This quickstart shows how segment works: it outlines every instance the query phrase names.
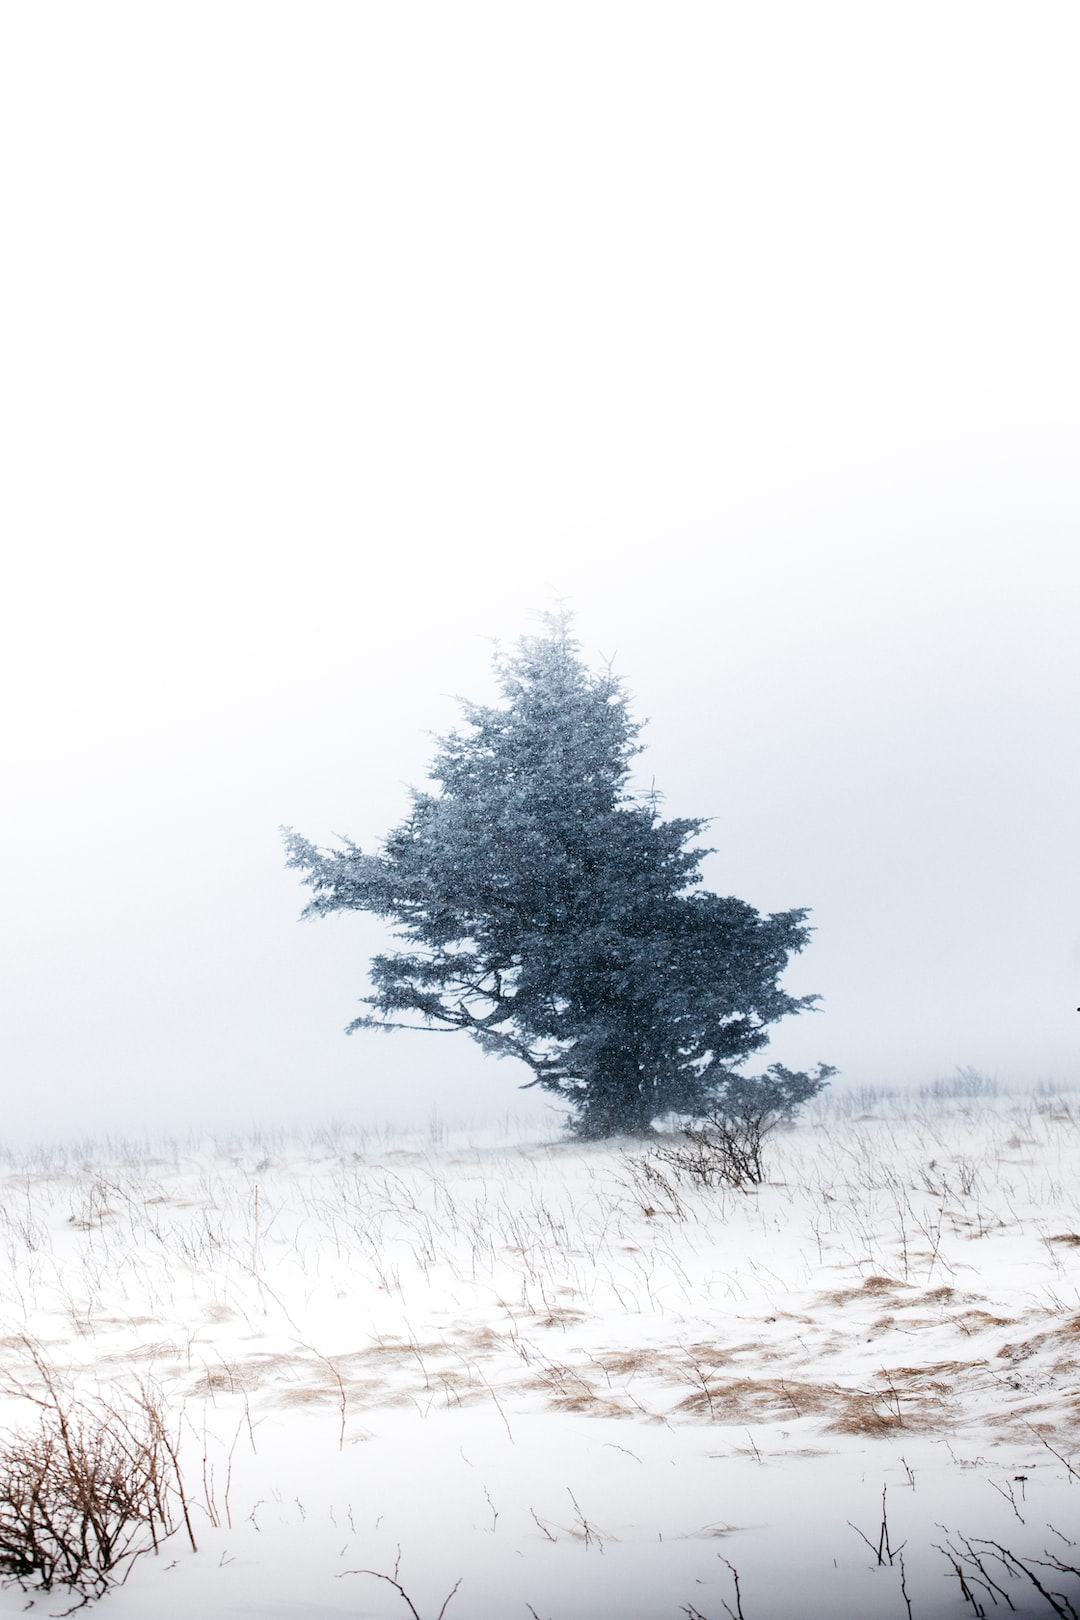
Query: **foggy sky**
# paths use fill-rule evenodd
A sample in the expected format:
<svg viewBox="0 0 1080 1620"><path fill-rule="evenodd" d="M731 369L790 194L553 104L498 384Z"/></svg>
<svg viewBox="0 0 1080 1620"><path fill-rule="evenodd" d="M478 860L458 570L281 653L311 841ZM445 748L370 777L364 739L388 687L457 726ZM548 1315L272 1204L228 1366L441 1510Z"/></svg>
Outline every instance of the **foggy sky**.
<svg viewBox="0 0 1080 1620"><path fill-rule="evenodd" d="M1077 765L1078 426L1077 17L1071 5L575 5L215 4L22 7L4 18L0 79L6 217L2 645L4 707L2 1064L8 1137L346 1119L466 1118L535 1104L526 1073L443 1034L343 1037L383 931L362 917L298 924L304 892L282 863L278 825L373 844L401 818L459 695L490 700L492 637L510 643L562 596L589 659L613 658L648 726L640 783L657 782L667 814L713 817L706 882L768 911L809 905L817 933L784 982L823 1007L779 1028L771 1056L840 1067L844 1084L922 1083L969 1063L1004 1081L1080 1077L1080 772Z"/></svg>

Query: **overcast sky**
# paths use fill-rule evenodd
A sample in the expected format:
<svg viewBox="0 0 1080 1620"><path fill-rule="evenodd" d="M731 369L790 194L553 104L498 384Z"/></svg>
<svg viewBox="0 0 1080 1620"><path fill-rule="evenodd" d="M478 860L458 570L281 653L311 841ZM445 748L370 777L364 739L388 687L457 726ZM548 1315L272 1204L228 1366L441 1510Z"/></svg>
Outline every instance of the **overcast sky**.
<svg viewBox="0 0 1080 1620"><path fill-rule="evenodd" d="M1066 3L494 3L80 3L8 7L0 43L4 432L2 1059L5 1132L19 1137L304 1120L465 1118L533 1104L520 1072L446 1035L344 1036L381 930L358 916L298 924L303 891L282 863L278 824L373 845L402 815L458 695L490 699L492 637L510 643L563 596L589 659L613 657L648 725L642 775L663 790L667 813L713 816L707 883L766 910L811 906L818 933L785 980L793 993L823 992L823 1009L779 1031L774 1056L840 1066L844 1083L924 1083L968 1063L1004 1080L1080 1077L1080 643L1078 11Z"/></svg>

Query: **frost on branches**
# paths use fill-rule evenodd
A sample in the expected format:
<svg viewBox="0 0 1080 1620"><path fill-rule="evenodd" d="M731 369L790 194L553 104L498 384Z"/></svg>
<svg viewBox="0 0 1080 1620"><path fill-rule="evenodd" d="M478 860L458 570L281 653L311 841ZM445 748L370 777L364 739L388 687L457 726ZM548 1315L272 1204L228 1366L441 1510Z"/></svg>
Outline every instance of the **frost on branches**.
<svg viewBox="0 0 1080 1620"><path fill-rule="evenodd" d="M346 840L342 849L322 851L293 831L286 832L289 861L313 892L304 916L355 908L387 919L404 948L373 958L368 1012L348 1028L464 1030L491 1054L519 1059L533 1072L530 1081L567 1102L576 1134L590 1138L647 1131L654 1120L671 1113L698 1118L715 1113L735 1080L750 1083L737 1067L767 1042L770 1023L814 1005L817 996L792 997L778 986L779 975L810 937L803 909L762 916L748 904L703 890L698 873L706 849L688 847L707 824L703 818L661 820L654 797L636 798L627 786L639 734L619 679L587 669L562 615L495 663L504 701L493 707L465 704L463 726L440 740L430 771L433 791L412 793L412 812L373 855ZM812 1095L830 1072L823 1068L807 1080Z"/></svg>

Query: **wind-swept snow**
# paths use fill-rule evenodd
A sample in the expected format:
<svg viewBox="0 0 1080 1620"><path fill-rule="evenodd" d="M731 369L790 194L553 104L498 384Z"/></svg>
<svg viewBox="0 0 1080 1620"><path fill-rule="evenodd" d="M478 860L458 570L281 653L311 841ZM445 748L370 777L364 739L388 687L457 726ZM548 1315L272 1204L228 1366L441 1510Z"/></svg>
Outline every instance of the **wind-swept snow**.
<svg viewBox="0 0 1080 1620"><path fill-rule="evenodd" d="M2 1369L13 1387L35 1388L34 1352L77 1390L114 1395L152 1384L177 1428L198 1553L174 1537L102 1602L119 1617L409 1617L473 1620L663 1620L737 1612L736 1571L746 1620L908 1614L920 1620L974 1613L960 1586L993 1575L1022 1613L1052 1614L1029 1575L1080 1605L1080 1581L1033 1559L1080 1563L1080 1495L1071 1474L1080 1385L1080 1113L1063 1097L927 1101L874 1099L860 1112L840 1094L771 1142L768 1184L752 1190L698 1188L651 1158L641 1144L575 1145L454 1131L438 1141L329 1132L318 1138L59 1153L6 1169L2 1186ZM8 1588L0 1614L63 1612L70 1599ZM977 1538L989 1538L1028 1567L995 1563ZM12 1426L31 1408L12 1393L1 1414Z"/></svg>

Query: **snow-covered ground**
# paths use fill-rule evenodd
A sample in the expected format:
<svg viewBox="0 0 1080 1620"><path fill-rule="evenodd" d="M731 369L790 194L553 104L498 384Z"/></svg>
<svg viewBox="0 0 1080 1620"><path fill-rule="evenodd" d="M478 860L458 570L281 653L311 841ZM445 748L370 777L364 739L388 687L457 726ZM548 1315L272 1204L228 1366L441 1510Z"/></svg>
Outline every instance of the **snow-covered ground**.
<svg viewBox="0 0 1080 1620"><path fill-rule="evenodd" d="M6 1165L0 1185L0 1367L11 1388L37 1389L34 1356L84 1397L121 1403L140 1387L158 1390L176 1434L198 1552L178 1532L101 1602L115 1620L346 1616L371 1620L591 1620L865 1618L937 1620L979 1612L1042 1615L1080 1611L1080 1578L1051 1567L1080 1561L1080 1325L1080 1106L1067 1095L940 1099L848 1097L836 1092L770 1143L767 1184L749 1191L695 1186L630 1142L595 1146L464 1130L395 1137L336 1130L308 1138L61 1150ZM0 1615L63 1613L71 1597L7 1587ZM26 1424L32 1408L9 1392L0 1413L8 1426Z"/></svg>

